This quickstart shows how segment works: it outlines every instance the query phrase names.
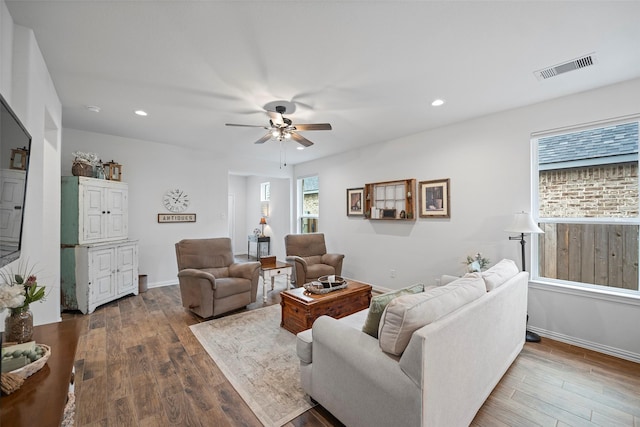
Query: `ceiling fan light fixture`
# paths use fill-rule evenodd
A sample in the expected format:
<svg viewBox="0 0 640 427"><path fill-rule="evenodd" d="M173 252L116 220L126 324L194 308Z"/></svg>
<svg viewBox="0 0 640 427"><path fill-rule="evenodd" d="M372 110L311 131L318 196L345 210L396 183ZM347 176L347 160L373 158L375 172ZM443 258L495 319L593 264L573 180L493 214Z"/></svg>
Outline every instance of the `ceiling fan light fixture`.
<svg viewBox="0 0 640 427"><path fill-rule="evenodd" d="M278 129L274 129L272 132L272 136L275 138L279 137L280 133L280 130Z"/></svg>
<svg viewBox="0 0 640 427"><path fill-rule="evenodd" d="M291 138L291 133L287 132L284 132L284 138L289 139Z"/></svg>

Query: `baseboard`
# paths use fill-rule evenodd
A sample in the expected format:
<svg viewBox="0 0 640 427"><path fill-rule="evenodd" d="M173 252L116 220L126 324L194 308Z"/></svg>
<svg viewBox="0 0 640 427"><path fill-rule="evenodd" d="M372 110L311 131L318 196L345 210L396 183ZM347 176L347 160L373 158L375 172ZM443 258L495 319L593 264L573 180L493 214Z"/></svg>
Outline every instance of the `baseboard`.
<svg viewBox="0 0 640 427"><path fill-rule="evenodd" d="M175 281L165 281L163 282L156 282L148 284L148 288L156 288L174 285L175 285L179 284Z"/></svg>
<svg viewBox="0 0 640 427"><path fill-rule="evenodd" d="M631 352L621 349L600 344L551 331L545 330L545 329L528 326L527 329L538 334L543 337L566 343L597 352L609 355L638 363L640 363L640 354Z"/></svg>

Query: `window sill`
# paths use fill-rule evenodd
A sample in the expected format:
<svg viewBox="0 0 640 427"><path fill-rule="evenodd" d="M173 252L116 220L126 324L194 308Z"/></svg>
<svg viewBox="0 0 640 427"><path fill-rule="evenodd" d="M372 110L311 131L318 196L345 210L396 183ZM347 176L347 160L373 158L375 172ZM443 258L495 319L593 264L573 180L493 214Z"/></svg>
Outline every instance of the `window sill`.
<svg viewBox="0 0 640 427"><path fill-rule="evenodd" d="M554 292L595 299L627 304L636 306L640 306L640 294L635 294L619 292L609 291L605 289L587 287L576 285L566 282L546 281L538 279L529 281L530 289L537 289L545 291Z"/></svg>

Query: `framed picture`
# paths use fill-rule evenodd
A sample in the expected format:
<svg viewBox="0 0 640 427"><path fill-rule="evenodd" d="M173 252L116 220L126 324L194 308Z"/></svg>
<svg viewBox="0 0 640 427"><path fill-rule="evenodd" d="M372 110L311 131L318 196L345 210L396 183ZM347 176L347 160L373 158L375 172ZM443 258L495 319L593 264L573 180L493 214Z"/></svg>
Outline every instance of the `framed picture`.
<svg viewBox="0 0 640 427"><path fill-rule="evenodd" d="M347 190L347 216L364 216L364 208L363 204L364 198L364 188L352 188Z"/></svg>
<svg viewBox="0 0 640 427"><path fill-rule="evenodd" d="M440 180L422 181L418 183L419 193L419 216L423 218L450 218L450 179L442 179Z"/></svg>

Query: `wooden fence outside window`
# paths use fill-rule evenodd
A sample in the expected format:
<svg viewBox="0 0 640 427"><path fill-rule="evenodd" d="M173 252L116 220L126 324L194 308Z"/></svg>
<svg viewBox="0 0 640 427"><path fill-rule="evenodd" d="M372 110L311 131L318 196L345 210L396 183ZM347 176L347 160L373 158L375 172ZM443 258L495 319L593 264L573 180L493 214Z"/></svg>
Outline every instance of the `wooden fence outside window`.
<svg viewBox="0 0 640 427"><path fill-rule="evenodd" d="M590 224L544 223L539 225L545 233L539 235L539 277L550 278L620 288L634 290L639 290L638 265L638 246L639 226L624 224Z"/></svg>

